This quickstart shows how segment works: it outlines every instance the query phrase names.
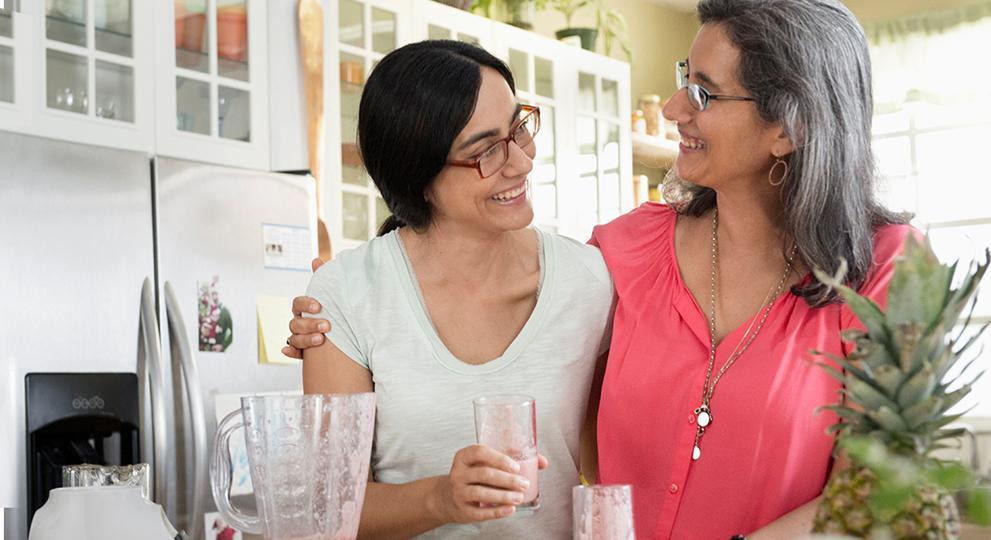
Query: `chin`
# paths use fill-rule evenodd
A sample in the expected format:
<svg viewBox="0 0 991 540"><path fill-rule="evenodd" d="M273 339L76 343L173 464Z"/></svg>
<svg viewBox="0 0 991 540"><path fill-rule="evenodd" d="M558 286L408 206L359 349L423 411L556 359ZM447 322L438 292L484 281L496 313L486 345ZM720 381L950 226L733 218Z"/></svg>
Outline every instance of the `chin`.
<svg viewBox="0 0 991 540"><path fill-rule="evenodd" d="M525 203L511 212L497 218L497 227L502 230L507 231L521 230L527 227L533 222L534 214L532 207L528 199Z"/></svg>

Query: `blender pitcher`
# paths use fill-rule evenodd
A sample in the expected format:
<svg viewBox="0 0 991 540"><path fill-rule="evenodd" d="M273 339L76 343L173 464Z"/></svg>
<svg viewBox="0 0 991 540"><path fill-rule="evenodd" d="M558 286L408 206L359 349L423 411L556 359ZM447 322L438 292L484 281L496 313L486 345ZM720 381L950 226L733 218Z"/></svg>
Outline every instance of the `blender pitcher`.
<svg viewBox="0 0 991 540"><path fill-rule="evenodd" d="M212 493L218 510L230 524L242 531L262 535L267 539L355 539L368 476L375 417L375 393L350 394L242 397L242 408L226 416L218 426L210 469ZM232 472L230 449L230 437L240 427L244 428L250 473L258 511L258 516L247 515L234 508L229 498Z"/></svg>

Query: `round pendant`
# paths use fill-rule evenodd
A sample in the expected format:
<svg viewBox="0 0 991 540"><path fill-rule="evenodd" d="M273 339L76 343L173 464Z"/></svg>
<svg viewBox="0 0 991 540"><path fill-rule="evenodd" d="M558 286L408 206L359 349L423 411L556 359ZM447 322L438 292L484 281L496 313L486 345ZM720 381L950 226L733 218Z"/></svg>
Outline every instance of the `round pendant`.
<svg viewBox="0 0 991 540"><path fill-rule="evenodd" d="M692 456L692 461L696 461L700 458L701 452L700 448L696 445L693 447Z"/></svg>
<svg viewBox="0 0 991 540"><path fill-rule="evenodd" d="M704 428L708 426L711 422L711 417L710 413L706 411L701 411L698 415L697 419L698 425Z"/></svg>

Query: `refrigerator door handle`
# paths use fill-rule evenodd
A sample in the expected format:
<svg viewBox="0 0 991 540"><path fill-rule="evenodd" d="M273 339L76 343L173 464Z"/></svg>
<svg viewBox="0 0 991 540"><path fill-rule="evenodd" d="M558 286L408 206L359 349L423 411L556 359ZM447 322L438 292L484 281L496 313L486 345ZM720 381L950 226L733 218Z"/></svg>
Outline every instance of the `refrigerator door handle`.
<svg viewBox="0 0 991 540"><path fill-rule="evenodd" d="M153 499L160 504L166 504L167 483L165 477L167 441L167 431L164 374L161 358L162 349L156 314L153 284L150 278L146 277L143 283L139 317L140 345L143 358L139 360L140 392L148 392L151 407L150 414L150 425L152 445L151 461L152 469ZM142 395L141 402L143 408L146 398ZM142 428L143 431L150 426L146 423Z"/></svg>
<svg viewBox="0 0 991 540"><path fill-rule="evenodd" d="M171 282L166 281L164 285L165 300L171 346L173 357L178 356L185 392L186 405L191 420L193 453L192 460L194 482L186 494L191 498L186 507L189 514L188 525L191 530L191 538L200 538L202 522L199 515L204 509L205 488L207 484L207 446L204 410L199 377L186 329Z"/></svg>

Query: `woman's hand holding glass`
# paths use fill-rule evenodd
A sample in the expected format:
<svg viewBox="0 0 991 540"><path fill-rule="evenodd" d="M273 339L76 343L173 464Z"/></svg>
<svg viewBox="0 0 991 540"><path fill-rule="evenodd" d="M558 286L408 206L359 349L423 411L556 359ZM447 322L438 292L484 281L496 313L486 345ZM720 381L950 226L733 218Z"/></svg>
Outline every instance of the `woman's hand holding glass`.
<svg viewBox="0 0 991 540"><path fill-rule="evenodd" d="M486 446L472 445L459 450L454 456L450 473L446 476L439 477L429 505L436 519L444 523L469 523L506 517L514 513L516 505L522 504L529 482L519 474L519 466L515 460ZM546 467L546 460L541 457L541 464Z"/></svg>

